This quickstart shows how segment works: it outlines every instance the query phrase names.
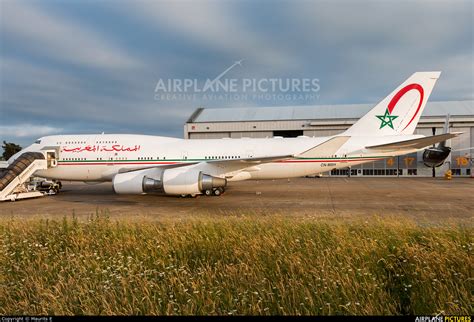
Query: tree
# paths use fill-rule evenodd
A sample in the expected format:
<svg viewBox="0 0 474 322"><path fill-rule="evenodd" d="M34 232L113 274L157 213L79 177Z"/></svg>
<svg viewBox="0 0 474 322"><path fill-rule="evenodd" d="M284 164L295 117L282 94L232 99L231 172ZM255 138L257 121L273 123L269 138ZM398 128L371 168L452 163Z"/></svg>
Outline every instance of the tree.
<svg viewBox="0 0 474 322"><path fill-rule="evenodd" d="M20 151L21 151L22 147L21 146L14 143L3 141L3 145L2 147L4 151L2 156L4 160L7 160L16 153Z"/></svg>

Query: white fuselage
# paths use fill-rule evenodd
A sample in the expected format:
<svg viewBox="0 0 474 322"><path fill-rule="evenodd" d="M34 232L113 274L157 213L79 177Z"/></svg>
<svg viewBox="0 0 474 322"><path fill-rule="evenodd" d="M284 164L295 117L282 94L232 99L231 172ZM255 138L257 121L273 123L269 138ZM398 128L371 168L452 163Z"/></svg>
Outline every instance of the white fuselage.
<svg viewBox="0 0 474 322"><path fill-rule="evenodd" d="M155 166L187 163L192 164L205 164L210 160L227 160L270 156L275 155L296 155L308 150L329 139L328 137L269 138L259 139L222 139L188 140L155 136L120 134L100 135L61 135L44 137L21 152L32 151L53 148L59 152L57 158L57 167L39 171L35 175L51 179L82 181L111 181L117 173L126 169L149 168ZM269 179L299 177L328 171L383 159L412 152L417 150L405 150L376 153L366 150L365 146L400 141L402 137L408 139L423 137L419 135L364 137L352 137L333 155L322 158L303 158L295 157L268 163L257 164L230 174L224 171L218 175L233 181L252 179Z"/></svg>

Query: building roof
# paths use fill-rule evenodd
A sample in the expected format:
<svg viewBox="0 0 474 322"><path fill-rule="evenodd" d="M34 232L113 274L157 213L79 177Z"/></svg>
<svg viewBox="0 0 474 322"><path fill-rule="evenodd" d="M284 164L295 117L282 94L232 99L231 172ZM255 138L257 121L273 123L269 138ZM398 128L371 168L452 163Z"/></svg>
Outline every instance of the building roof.
<svg viewBox="0 0 474 322"><path fill-rule="evenodd" d="M319 105L297 106L261 107L225 108L199 108L192 114L187 123L220 122L237 122L260 121L297 120L334 119L356 119L361 117L369 111L375 105L371 104L348 104L344 105ZM474 100L467 100L465 101L450 101L428 102L422 116L427 117L434 117L445 116L449 113L452 116L474 116Z"/></svg>

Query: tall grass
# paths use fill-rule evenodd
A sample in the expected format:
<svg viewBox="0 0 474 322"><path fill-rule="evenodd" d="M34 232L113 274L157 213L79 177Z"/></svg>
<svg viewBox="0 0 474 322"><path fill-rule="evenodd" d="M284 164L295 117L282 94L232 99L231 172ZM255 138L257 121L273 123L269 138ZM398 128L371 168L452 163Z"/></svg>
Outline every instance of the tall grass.
<svg viewBox="0 0 474 322"><path fill-rule="evenodd" d="M182 221L146 222L114 221L105 216L95 216L83 221L71 218L60 221L0 219L0 314L66 314L213 314L217 315L268 314L472 314L473 231L471 226L451 225L424 227L407 220L373 218L367 221L347 221L340 219L283 218L279 216L255 217L203 217Z"/></svg>

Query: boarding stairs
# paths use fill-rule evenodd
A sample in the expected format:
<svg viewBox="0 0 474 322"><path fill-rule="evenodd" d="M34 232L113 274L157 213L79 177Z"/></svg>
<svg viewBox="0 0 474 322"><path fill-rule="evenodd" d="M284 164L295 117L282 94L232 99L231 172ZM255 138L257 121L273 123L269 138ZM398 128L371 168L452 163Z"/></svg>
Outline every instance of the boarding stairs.
<svg viewBox="0 0 474 322"><path fill-rule="evenodd" d="M36 171L46 169L57 166L55 155L55 151L42 151L40 152L26 152L22 154L4 169L0 169L0 201L14 201L20 199L39 197L43 196L48 193L37 191L36 188L29 187L27 183Z"/></svg>

